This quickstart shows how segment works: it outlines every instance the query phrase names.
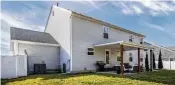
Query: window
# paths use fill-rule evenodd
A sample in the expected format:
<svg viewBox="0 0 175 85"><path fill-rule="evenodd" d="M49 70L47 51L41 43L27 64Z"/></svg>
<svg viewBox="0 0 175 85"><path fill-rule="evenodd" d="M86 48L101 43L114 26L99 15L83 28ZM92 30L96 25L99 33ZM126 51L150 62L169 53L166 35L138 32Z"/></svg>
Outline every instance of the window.
<svg viewBox="0 0 175 85"><path fill-rule="evenodd" d="M148 51L148 49L144 49L144 51Z"/></svg>
<svg viewBox="0 0 175 85"><path fill-rule="evenodd" d="M134 39L132 35L129 37L129 41L132 42L133 42L133 38Z"/></svg>
<svg viewBox="0 0 175 85"><path fill-rule="evenodd" d="M106 50L105 53L106 60L106 64L109 64L109 57L110 55L109 54L110 52Z"/></svg>
<svg viewBox="0 0 175 85"><path fill-rule="evenodd" d="M129 53L129 62L132 62L133 61L132 54L133 53Z"/></svg>
<svg viewBox="0 0 175 85"><path fill-rule="evenodd" d="M162 58L162 61L169 61L169 59L167 58Z"/></svg>
<svg viewBox="0 0 175 85"><path fill-rule="evenodd" d="M143 38L140 38L140 44L143 44Z"/></svg>
<svg viewBox="0 0 175 85"><path fill-rule="evenodd" d="M133 58L131 57L129 57L129 61L132 62L133 60Z"/></svg>
<svg viewBox="0 0 175 85"><path fill-rule="evenodd" d="M109 28L108 27L104 27L103 38L108 39L108 34Z"/></svg>
<svg viewBox="0 0 175 85"><path fill-rule="evenodd" d="M170 58L170 61L173 61L173 58Z"/></svg>
<svg viewBox="0 0 175 85"><path fill-rule="evenodd" d="M121 61L120 52L121 51L117 51L116 57L117 55L117 61Z"/></svg>
<svg viewBox="0 0 175 85"><path fill-rule="evenodd" d="M88 48L88 53L86 54L90 55L94 55L94 49L92 48Z"/></svg>

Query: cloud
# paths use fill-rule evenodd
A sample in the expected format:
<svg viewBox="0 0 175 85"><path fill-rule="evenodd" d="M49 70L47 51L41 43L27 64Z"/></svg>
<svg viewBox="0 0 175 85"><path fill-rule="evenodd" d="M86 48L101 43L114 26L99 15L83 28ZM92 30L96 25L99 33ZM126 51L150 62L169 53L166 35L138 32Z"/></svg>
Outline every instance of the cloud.
<svg viewBox="0 0 175 85"><path fill-rule="evenodd" d="M154 24L144 21L139 22L143 25L145 25L147 27L158 30L159 31L163 32L167 35L168 35L174 39L175 39L175 30L174 32L175 28L174 29L175 25L173 23L169 24L165 24L161 26L161 25Z"/></svg>
<svg viewBox="0 0 175 85"><path fill-rule="evenodd" d="M175 12L175 5L169 2L157 1L137 1L140 3L146 8L149 9L149 13L151 13L153 15L158 15L163 13L167 15L170 13L168 12Z"/></svg>
<svg viewBox="0 0 175 85"><path fill-rule="evenodd" d="M175 5L174 3L173 5L174 1L164 2L166 1L150 1L136 0L138 1L134 1L130 2L132 1L128 2L130 1L126 2L125 1L119 2L109 2L116 7L119 7L122 13L126 15L133 15L148 14L153 16L164 15L168 15L173 12L175 12Z"/></svg>
<svg viewBox="0 0 175 85"><path fill-rule="evenodd" d="M165 31L166 28L163 27L158 25L153 24L143 21L142 20L142 24L143 24L151 28L161 31Z"/></svg>
<svg viewBox="0 0 175 85"><path fill-rule="evenodd" d="M126 15L135 15L133 14L139 15L144 13L141 7L137 6L137 5L132 3L131 1L131 3L127 2L110 2L113 6L118 7L120 8L122 13Z"/></svg>
<svg viewBox="0 0 175 85"><path fill-rule="evenodd" d="M43 21L43 19L41 18L48 19L44 17L47 17L45 9L43 9L34 5L32 5L25 3L21 3L25 6L24 7L15 11L13 10L8 10L2 9L1 14L1 18L0 16L1 22L1 37L0 35L1 41L1 55L5 55L9 53L10 49L10 27L16 27L26 29L38 31L43 31L45 27L45 24L41 23L40 22L44 22ZM48 11L47 15L49 13ZM38 24L38 21L41 21L39 22ZM3 7L3 4L2 5ZM43 17L40 17L41 16Z"/></svg>

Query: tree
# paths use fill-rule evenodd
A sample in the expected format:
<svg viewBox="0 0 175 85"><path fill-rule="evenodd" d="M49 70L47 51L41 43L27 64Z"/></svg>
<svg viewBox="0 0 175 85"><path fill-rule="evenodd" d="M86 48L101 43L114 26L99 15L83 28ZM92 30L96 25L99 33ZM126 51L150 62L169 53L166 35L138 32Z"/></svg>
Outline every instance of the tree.
<svg viewBox="0 0 175 85"><path fill-rule="evenodd" d="M148 56L147 52L146 52L145 65L146 71L149 71L149 67Z"/></svg>
<svg viewBox="0 0 175 85"><path fill-rule="evenodd" d="M160 50L158 62L158 68L161 69L163 68L162 58L160 57L162 57L161 50Z"/></svg>
<svg viewBox="0 0 175 85"><path fill-rule="evenodd" d="M156 67L155 58L154 51L153 53L153 69L157 68Z"/></svg>

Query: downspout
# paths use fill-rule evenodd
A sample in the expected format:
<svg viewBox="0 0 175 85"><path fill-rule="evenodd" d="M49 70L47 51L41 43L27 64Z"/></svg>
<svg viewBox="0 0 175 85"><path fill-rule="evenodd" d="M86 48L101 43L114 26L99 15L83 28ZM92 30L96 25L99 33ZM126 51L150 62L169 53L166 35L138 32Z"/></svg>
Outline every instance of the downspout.
<svg viewBox="0 0 175 85"><path fill-rule="evenodd" d="M27 74L29 74L29 66L28 59L28 55L27 50L24 50L24 52L27 58Z"/></svg>

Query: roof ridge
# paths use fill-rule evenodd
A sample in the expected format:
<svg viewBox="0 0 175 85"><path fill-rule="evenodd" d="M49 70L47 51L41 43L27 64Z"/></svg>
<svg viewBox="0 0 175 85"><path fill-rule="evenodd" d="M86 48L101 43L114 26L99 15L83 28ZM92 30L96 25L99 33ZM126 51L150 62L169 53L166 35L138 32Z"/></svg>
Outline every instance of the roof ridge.
<svg viewBox="0 0 175 85"><path fill-rule="evenodd" d="M33 30L27 29L25 29L17 27L10 27L10 29L13 28L11 29L15 28L16 29L20 29L30 31L43 33L47 33L43 31L44 32L40 31ZM47 34L49 34L48 32Z"/></svg>
<svg viewBox="0 0 175 85"><path fill-rule="evenodd" d="M162 48L168 51L170 51L174 53L175 53L175 51L172 50L163 46L156 44L155 43L146 41L146 42L151 44L152 45Z"/></svg>
<svg viewBox="0 0 175 85"><path fill-rule="evenodd" d="M140 33L138 33L134 31L120 27L115 25L108 22L106 22L102 20L97 19L91 16L86 15L81 13L76 12L72 10L60 7L59 7L55 5L52 6L56 7L69 11L71 11L73 14L82 16L83 17L87 17L87 18L95 20L95 21L103 24L104 25L106 25L112 28L115 28L121 31L128 32L132 34L136 34L135 35L144 37L146 36Z"/></svg>

